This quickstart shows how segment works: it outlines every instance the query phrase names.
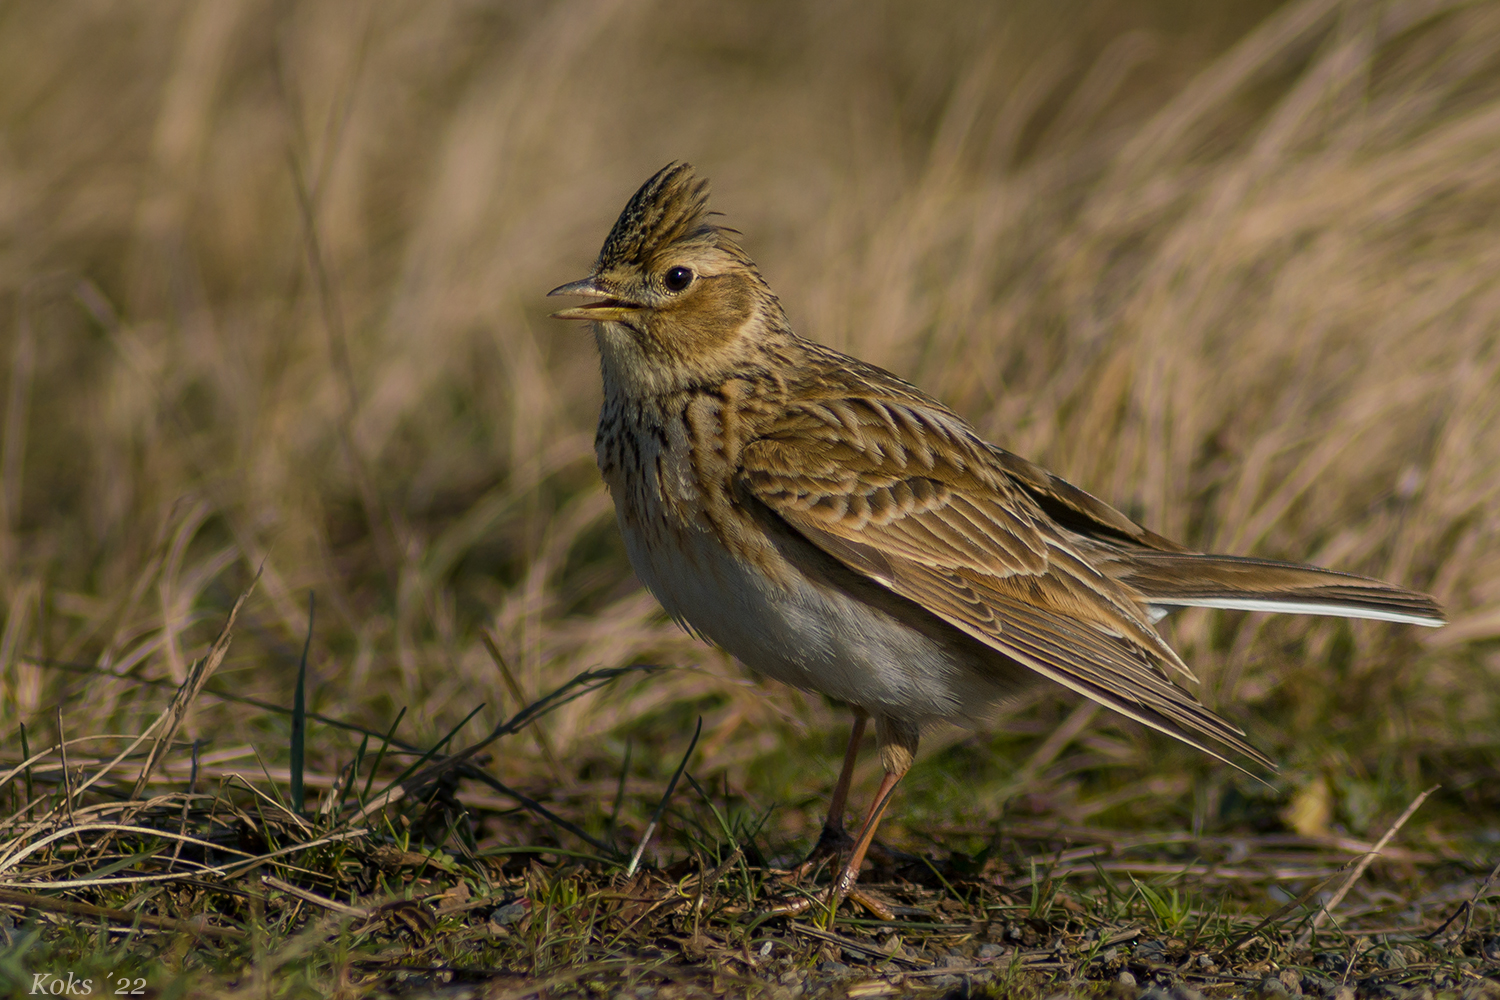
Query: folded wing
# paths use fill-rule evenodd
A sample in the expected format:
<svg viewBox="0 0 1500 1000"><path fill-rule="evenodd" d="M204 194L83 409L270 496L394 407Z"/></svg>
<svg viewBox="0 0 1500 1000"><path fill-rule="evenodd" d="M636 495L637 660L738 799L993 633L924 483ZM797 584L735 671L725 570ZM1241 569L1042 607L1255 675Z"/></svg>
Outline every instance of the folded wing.
<svg viewBox="0 0 1500 1000"><path fill-rule="evenodd" d="M1016 662L1128 716L1227 761L1205 738L1270 768L1272 763L1242 738L1244 734L1170 681L1168 671L1193 675L1150 625L1150 606L1126 584L1096 569L1069 541L1070 536L960 420L943 409L914 402L907 392L884 397L806 400L782 414L739 452L739 489L823 551ZM1059 503L1093 503L1118 519L1118 532L1145 531L1084 492Z"/></svg>

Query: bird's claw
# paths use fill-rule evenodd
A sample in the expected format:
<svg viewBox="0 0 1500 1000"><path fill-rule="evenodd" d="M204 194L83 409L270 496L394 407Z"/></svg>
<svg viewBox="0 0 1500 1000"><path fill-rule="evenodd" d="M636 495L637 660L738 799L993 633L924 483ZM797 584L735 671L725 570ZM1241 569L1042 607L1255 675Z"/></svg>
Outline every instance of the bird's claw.
<svg viewBox="0 0 1500 1000"><path fill-rule="evenodd" d="M841 825L832 825L825 822L818 840L804 861L793 870L793 879L800 880L807 877L823 863L845 853L853 847L854 841Z"/></svg>
<svg viewBox="0 0 1500 1000"><path fill-rule="evenodd" d="M783 900L768 911L770 916L797 916L810 910L815 902L830 910L836 909L840 901L845 898L861 906L877 919L894 922L896 915L885 903L857 887L850 888L846 894L840 894L836 885L814 895L803 895Z"/></svg>

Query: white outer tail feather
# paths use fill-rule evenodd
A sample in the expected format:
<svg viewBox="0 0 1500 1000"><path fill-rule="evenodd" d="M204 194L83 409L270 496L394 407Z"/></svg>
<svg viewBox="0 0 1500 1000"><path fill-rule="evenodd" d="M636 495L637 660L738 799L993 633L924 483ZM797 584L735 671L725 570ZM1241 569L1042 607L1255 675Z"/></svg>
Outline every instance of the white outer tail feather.
<svg viewBox="0 0 1500 1000"><path fill-rule="evenodd" d="M1366 619L1431 627L1440 627L1447 623L1441 619L1395 611L1382 611L1360 606L1343 606L1311 601L1284 600L1262 597L1217 597L1213 598L1188 598L1154 599L1149 602L1154 622L1176 607L1201 607L1230 610L1258 611Z"/></svg>

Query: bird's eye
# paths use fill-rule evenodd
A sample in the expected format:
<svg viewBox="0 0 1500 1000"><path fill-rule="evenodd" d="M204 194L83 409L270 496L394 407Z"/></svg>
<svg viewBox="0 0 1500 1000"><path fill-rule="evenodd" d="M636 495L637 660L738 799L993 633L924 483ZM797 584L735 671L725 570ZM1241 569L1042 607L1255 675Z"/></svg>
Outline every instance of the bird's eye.
<svg viewBox="0 0 1500 1000"><path fill-rule="evenodd" d="M669 290L676 292L684 290L693 280L694 274L689 268L681 266L674 266L667 271L664 277L664 283Z"/></svg>

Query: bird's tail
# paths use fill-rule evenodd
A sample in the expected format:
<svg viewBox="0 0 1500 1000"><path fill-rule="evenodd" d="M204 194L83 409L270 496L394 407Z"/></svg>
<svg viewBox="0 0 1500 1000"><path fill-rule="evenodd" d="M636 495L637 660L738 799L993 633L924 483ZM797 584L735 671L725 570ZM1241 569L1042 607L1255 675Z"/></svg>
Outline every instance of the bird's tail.
<svg viewBox="0 0 1500 1000"><path fill-rule="evenodd" d="M1173 607L1196 607L1353 617L1436 627L1448 622L1440 605L1430 596L1374 579L1303 565L1253 558L1209 554L1150 552L1133 554L1115 567L1112 575L1138 592L1147 604L1164 612Z"/></svg>

